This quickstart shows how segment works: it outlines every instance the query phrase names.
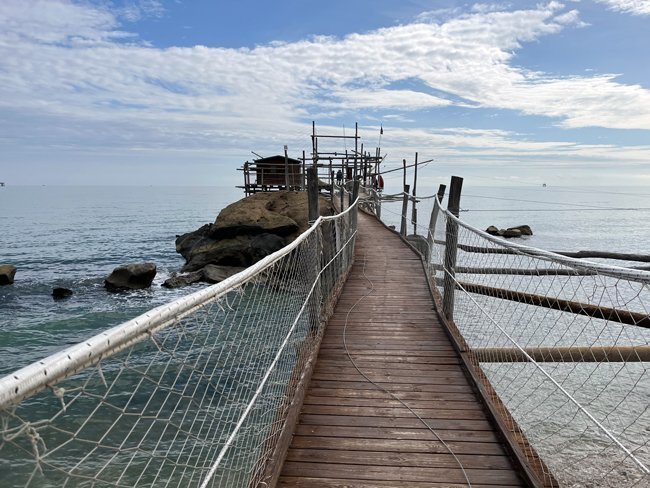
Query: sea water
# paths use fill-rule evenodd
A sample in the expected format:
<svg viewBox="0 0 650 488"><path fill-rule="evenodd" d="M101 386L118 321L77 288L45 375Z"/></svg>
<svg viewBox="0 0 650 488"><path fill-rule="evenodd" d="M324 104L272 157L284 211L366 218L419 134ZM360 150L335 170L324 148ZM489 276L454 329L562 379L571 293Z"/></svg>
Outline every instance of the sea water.
<svg viewBox="0 0 650 488"><path fill-rule="evenodd" d="M0 189L0 264L14 264L18 269L14 284L0 287L0 375L26 365L205 285L198 284L172 291L159 286L169 275L183 266L185 260L175 252L174 237L214 221L222 208L242 197L241 191L233 187L118 187L8 186ZM531 225L534 234L517 242L544 249L565 251L594 250L650 254L650 194L641 188L527 187L466 187L461 200L461 219L483 230L491 224L501 228L524 224ZM158 273L151 288L127 293L108 293L103 286L104 278L118 265L145 261L156 262ZM385 204L382 217L388 222L399 225L400 204ZM418 207L419 226L428 226L431 200L422 200ZM75 295L65 300L53 300L51 293L54 287L71 288Z"/></svg>
<svg viewBox="0 0 650 488"><path fill-rule="evenodd" d="M175 250L175 237L213 221L221 209L244 195L233 187L120 187L8 186L0 189L0 264L13 264L18 268L14 284L0 287L0 376L136 316L156 306L166 303L203 285L171 290L160 286L169 275L183 266L184 260ZM127 293L109 293L103 286L104 280L116 266L144 261L157 264L157 275L151 288ZM55 301L51 295L53 287L64 287L73 290L73 297Z"/></svg>

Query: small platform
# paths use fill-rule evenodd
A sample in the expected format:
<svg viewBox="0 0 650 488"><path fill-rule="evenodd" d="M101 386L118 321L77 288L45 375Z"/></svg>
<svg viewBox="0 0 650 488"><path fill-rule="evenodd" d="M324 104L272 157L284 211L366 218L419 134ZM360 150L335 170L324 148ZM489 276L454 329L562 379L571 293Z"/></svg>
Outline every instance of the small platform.
<svg viewBox="0 0 650 488"><path fill-rule="evenodd" d="M447 444L462 464L473 488L524 486L464 373L459 359L437 317L419 258L402 241L373 218L360 213L354 266L334 314L328 324L297 427L284 464L278 486L337 488L468 486L458 462L449 451L415 414L421 417ZM413 412L373 384L369 378L410 406Z"/></svg>

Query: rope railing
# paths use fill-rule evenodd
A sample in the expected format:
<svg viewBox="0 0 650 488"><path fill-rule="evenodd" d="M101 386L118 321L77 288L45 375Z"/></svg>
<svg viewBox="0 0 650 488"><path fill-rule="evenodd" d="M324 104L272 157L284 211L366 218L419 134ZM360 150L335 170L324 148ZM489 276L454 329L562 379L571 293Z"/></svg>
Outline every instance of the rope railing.
<svg viewBox="0 0 650 488"><path fill-rule="evenodd" d="M320 217L309 229L289 245L229 279L164 305L0 379L0 485L16 487L221 487L265 485L278 461L278 442L285 432L288 414L305 379L305 374L352 263L356 229L356 202L336 217Z"/></svg>
<svg viewBox="0 0 650 488"><path fill-rule="evenodd" d="M423 255L440 311L488 396L530 466L534 466L543 484L551 486L650 486L650 329L650 272L585 261L518 244L490 235L467 224L445 209L435 200L431 227L417 226L417 235L407 237ZM382 208L385 220L393 224L406 217L387 205ZM445 297L454 297L448 309L444 309Z"/></svg>

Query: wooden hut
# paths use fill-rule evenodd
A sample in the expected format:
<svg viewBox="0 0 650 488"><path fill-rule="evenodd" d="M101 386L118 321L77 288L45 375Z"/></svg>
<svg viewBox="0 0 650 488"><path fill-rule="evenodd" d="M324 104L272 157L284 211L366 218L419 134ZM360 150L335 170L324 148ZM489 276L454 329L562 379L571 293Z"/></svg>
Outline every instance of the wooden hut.
<svg viewBox="0 0 650 488"><path fill-rule="evenodd" d="M302 161L280 155L276 155L244 163L244 188L246 195L262 191L272 191L288 189L295 190L302 188L303 184Z"/></svg>

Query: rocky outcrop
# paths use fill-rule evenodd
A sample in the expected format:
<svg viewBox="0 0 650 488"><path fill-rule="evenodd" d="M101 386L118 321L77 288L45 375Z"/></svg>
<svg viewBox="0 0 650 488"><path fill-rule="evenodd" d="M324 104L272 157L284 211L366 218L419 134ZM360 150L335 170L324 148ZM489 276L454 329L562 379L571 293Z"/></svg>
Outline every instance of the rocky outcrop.
<svg viewBox="0 0 650 488"><path fill-rule="evenodd" d="M202 281L203 277L203 273L202 270L189 273L180 275L174 274L169 278L163 282L161 286L168 288L177 288L185 286Z"/></svg>
<svg viewBox="0 0 650 488"><path fill-rule="evenodd" d="M281 191L279 192L257 193L232 204L223 209L213 224L207 224L193 232L177 236L175 249L187 260L182 269L183 273L202 270L208 265L239 268L245 268L283 247L308 228L308 205L306 192ZM321 197L320 202L321 215L331 215L334 211L329 199Z"/></svg>
<svg viewBox="0 0 650 488"><path fill-rule="evenodd" d="M9 285L14 283L14 279L17 269L15 266L6 264L8 265L0 265L0 285Z"/></svg>
<svg viewBox="0 0 650 488"><path fill-rule="evenodd" d="M506 228L508 229L500 229L495 226L489 226L486 230L487 234L509 238L527 236L532 236L533 234L532 229L527 225L521 225L521 226Z"/></svg>
<svg viewBox="0 0 650 488"><path fill-rule="evenodd" d="M142 289L150 287L153 280L156 274L156 265L153 263L135 263L117 267L113 271L105 280L105 286L108 290L112 291L136 289Z"/></svg>

